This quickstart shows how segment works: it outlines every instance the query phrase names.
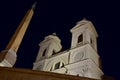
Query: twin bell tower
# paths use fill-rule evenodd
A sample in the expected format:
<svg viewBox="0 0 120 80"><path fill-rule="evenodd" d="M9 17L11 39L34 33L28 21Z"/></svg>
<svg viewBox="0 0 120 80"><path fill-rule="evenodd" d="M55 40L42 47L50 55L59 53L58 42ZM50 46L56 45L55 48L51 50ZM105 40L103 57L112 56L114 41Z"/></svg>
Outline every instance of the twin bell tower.
<svg viewBox="0 0 120 80"><path fill-rule="evenodd" d="M61 41L58 36L54 33L51 35L46 36L42 42L41 41L39 45L40 47L35 61L33 64L33 70L45 71L58 73L65 74L81 76L91 78L97 79L101 79L101 76L104 74L101 69L100 64L100 60L99 62L100 56L98 55L97 48L97 39L98 35L92 22L85 19L84 19L80 21L69 31L72 33L71 45L70 49L64 50L66 51L61 51L62 48ZM34 13L34 9L36 4L35 2L32 7L27 12L17 29L9 42L5 49L0 52L0 66L7 67L13 67L17 59L17 54L16 54L18 50L23 38L26 31Z"/></svg>

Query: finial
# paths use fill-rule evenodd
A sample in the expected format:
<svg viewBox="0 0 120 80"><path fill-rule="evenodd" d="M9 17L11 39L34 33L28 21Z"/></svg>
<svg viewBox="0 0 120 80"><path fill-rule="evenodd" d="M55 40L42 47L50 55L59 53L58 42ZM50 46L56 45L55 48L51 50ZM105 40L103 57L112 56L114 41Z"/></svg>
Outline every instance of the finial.
<svg viewBox="0 0 120 80"><path fill-rule="evenodd" d="M37 3L36 0L32 6L32 9L35 9Z"/></svg>
<svg viewBox="0 0 120 80"><path fill-rule="evenodd" d="M55 31L52 35L56 36L56 35Z"/></svg>

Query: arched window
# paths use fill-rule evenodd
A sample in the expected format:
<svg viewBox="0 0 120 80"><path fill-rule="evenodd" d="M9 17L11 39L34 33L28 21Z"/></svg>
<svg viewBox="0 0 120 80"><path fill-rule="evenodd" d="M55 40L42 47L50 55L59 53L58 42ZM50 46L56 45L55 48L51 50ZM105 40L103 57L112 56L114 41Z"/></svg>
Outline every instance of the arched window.
<svg viewBox="0 0 120 80"><path fill-rule="evenodd" d="M95 48L94 44L95 44L93 37L92 39L91 37L90 42L91 46L94 48Z"/></svg>
<svg viewBox="0 0 120 80"><path fill-rule="evenodd" d="M59 62L55 63L55 64L51 66L50 71L62 68L63 66L64 68L64 63L62 62Z"/></svg>
<svg viewBox="0 0 120 80"><path fill-rule="evenodd" d="M43 56L45 56L46 50L47 49L45 49L42 55Z"/></svg>
<svg viewBox="0 0 120 80"><path fill-rule="evenodd" d="M78 38L78 43L82 42L83 40L83 34L81 34Z"/></svg>

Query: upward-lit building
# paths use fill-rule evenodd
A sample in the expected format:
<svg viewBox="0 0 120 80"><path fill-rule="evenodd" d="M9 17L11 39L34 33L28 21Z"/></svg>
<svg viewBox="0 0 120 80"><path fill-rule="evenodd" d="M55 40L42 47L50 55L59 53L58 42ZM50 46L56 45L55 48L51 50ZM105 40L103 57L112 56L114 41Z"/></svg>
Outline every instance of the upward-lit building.
<svg viewBox="0 0 120 80"><path fill-rule="evenodd" d="M89 21L85 19L84 19L80 21L70 30L72 34L71 44L71 48L67 50L63 51L61 51L62 48L61 41L55 33L54 33L51 35L46 36L44 40L39 44L40 48L38 54L38 55L34 64L33 69L34 70L47 71L59 73L72 75L76 75L86 77L98 79L101 79L101 77L103 74L102 70L100 68L99 59L100 57L98 53L97 52L97 39L98 35L91 21Z"/></svg>
<svg viewBox="0 0 120 80"><path fill-rule="evenodd" d="M61 41L56 34L57 33L54 33L51 35L46 36L44 40L39 44L40 48L38 52L38 54L36 60L33 65L33 70L13 68L9 68L12 67L13 67L14 63L16 62L17 54L16 55L18 49L21 42L32 17L34 12L35 4L32 7L27 13L20 24L12 38L5 49L0 54L0 66L3 66L1 67L0 68L0 79L3 80L108 80L108 78L105 79L103 76L104 74L101 69L100 64L100 60L99 62L100 57L97 51L97 39L98 35L91 21L84 19L80 21L70 30L72 34L71 43L71 48L64 51L61 51L62 49Z"/></svg>

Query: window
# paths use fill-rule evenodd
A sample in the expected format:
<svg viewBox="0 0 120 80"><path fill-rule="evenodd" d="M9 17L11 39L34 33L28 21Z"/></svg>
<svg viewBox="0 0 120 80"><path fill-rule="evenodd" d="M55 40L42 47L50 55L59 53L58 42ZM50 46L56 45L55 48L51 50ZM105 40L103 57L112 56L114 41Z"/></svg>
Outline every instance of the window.
<svg viewBox="0 0 120 80"><path fill-rule="evenodd" d="M55 69L59 69L60 65L60 62L59 62L55 64Z"/></svg>
<svg viewBox="0 0 120 80"><path fill-rule="evenodd" d="M64 67L64 63L62 62L58 62L56 63L50 67L50 71L51 71L62 68Z"/></svg>
<svg viewBox="0 0 120 80"><path fill-rule="evenodd" d="M53 65L50 69L51 72L53 69Z"/></svg>
<svg viewBox="0 0 120 80"><path fill-rule="evenodd" d="M91 45L93 42L91 38L90 41Z"/></svg>
<svg viewBox="0 0 120 80"><path fill-rule="evenodd" d="M91 37L90 42L91 45L94 49L94 41Z"/></svg>
<svg viewBox="0 0 120 80"><path fill-rule="evenodd" d="M64 67L64 63L62 62L61 68Z"/></svg>
<svg viewBox="0 0 120 80"><path fill-rule="evenodd" d="M53 51L52 55L56 54L56 53L53 49Z"/></svg>
<svg viewBox="0 0 120 80"><path fill-rule="evenodd" d="M82 42L83 40L83 34L81 34L78 38L78 43Z"/></svg>
<svg viewBox="0 0 120 80"><path fill-rule="evenodd" d="M47 49L45 49L42 55L43 56L45 56L46 50Z"/></svg>

